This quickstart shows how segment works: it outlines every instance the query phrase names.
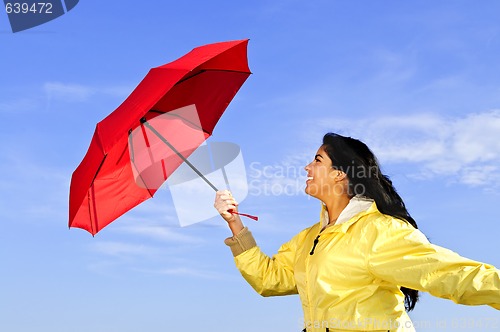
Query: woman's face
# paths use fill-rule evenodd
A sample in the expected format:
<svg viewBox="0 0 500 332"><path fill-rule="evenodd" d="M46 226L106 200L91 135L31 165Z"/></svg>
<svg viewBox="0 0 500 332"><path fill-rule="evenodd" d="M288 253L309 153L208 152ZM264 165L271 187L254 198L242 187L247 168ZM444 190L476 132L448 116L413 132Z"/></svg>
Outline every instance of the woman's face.
<svg viewBox="0 0 500 332"><path fill-rule="evenodd" d="M305 192L310 195L326 202L327 198L338 191L339 195L343 189L339 187L339 179L338 177L342 172L333 168L331 160L322 145L318 150L312 162L305 167L307 174L307 178Z"/></svg>

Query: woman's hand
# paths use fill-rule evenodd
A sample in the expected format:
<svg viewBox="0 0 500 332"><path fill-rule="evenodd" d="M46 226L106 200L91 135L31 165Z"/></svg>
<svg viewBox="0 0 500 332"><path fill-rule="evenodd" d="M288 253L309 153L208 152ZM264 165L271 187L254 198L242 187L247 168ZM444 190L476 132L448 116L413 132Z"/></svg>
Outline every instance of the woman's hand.
<svg viewBox="0 0 500 332"><path fill-rule="evenodd" d="M223 191L217 191L214 206L222 217L228 224L234 235L235 235L244 228L243 224L239 216L230 212L237 212L238 202L235 200L230 191L225 190Z"/></svg>
<svg viewBox="0 0 500 332"><path fill-rule="evenodd" d="M229 223L234 222L237 216L236 214L231 213L232 211L237 212L237 208L238 204L232 195L230 191L226 190L222 191L217 191L214 206L225 221Z"/></svg>

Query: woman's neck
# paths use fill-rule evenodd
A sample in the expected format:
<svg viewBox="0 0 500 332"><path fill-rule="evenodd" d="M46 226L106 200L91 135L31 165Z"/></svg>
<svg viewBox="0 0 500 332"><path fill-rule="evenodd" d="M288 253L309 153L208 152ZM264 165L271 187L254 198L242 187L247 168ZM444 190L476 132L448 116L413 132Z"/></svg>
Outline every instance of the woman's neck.
<svg viewBox="0 0 500 332"><path fill-rule="evenodd" d="M349 203L351 198L347 195L341 195L335 197L328 202L325 202L328 212L329 220L329 224L334 224L337 220L341 213Z"/></svg>

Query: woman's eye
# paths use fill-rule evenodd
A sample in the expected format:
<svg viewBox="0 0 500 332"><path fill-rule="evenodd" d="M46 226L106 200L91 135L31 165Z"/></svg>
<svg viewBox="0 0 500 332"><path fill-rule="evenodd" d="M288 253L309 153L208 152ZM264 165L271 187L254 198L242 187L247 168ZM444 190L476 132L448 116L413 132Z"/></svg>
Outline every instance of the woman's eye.
<svg viewBox="0 0 500 332"><path fill-rule="evenodd" d="M317 158L315 158L315 162L319 162L321 161Z"/></svg>

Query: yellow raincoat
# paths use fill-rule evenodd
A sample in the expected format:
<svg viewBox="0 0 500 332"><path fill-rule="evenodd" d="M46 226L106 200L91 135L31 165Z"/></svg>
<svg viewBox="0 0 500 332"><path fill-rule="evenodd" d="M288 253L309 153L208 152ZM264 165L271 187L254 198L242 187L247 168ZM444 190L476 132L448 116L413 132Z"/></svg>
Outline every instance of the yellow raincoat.
<svg viewBox="0 0 500 332"><path fill-rule="evenodd" d="M325 331L328 327L330 332L350 330L361 331L414 331L411 321L405 311L403 294L400 290L401 286L427 292L435 296L452 300L457 303L472 305L486 304L500 310L500 271L491 266L462 257L447 249L431 244L421 232L406 222L379 212L374 202L370 201L367 209L352 216L343 222L337 223L320 231L328 222L324 220L327 215L323 209L320 222L302 231L279 249L278 253L271 258L261 252L247 228L225 241L232 249L237 267L243 276L258 293L264 296L299 294L304 312L304 325L308 331ZM348 207L356 202L360 198L354 197Z"/></svg>

